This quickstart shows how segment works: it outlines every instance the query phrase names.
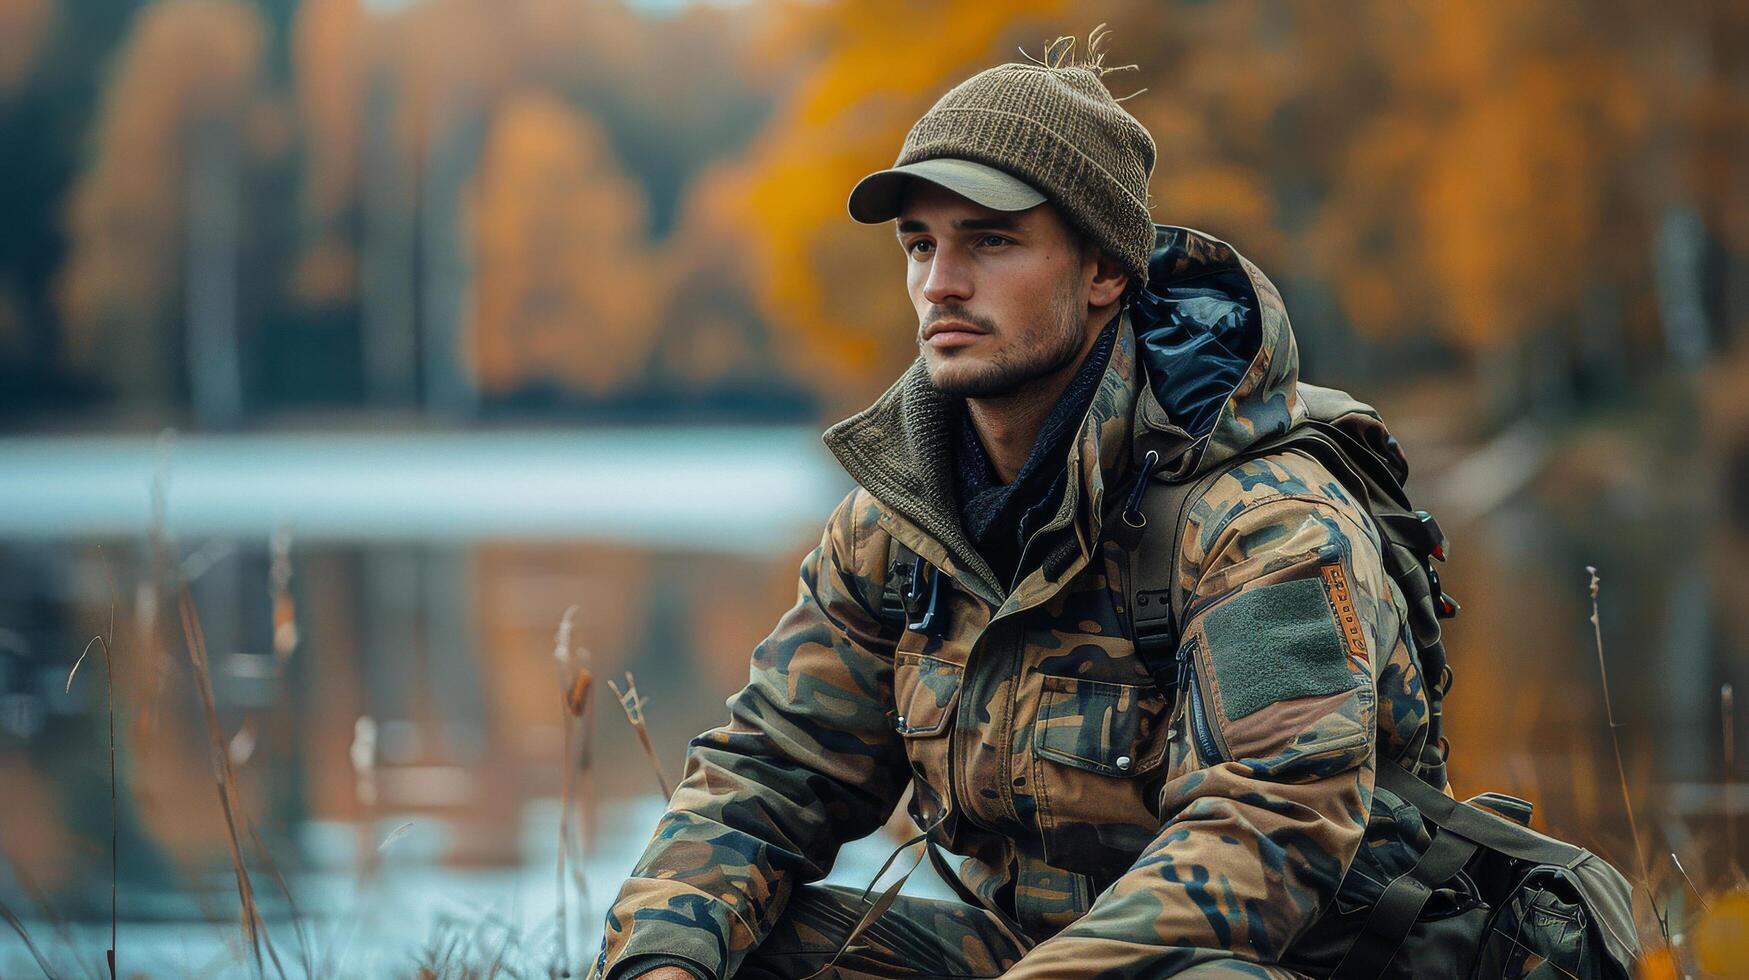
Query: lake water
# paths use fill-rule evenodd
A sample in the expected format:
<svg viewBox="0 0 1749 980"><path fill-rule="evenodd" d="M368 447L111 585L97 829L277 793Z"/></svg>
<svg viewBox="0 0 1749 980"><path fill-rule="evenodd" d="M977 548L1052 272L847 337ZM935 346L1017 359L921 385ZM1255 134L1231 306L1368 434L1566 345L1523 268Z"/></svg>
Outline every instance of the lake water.
<svg viewBox="0 0 1749 980"><path fill-rule="evenodd" d="M175 594L152 586L171 562L185 578L207 652L220 739L236 768L238 813L288 882L300 915L294 919L265 859L248 860L274 945L294 977L310 949L318 976L410 975L424 947L509 953L522 972L543 975L556 943L556 859L566 737L553 637L566 608L596 681L578 807L587 828L582 871L565 891L573 962L594 952L603 908L643 846L661 809L655 774L604 682L634 673L662 768L677 777L689 737L724 719L723 700L744 681L748 653L794 598L796 567L848 483L808 429L697 429L0 440L0 895L63 972L99 975L108 938L111 820L105 675L99 650L67 679L89 638L114 628L121 974L232 976L247 962L207 728ZM1420 474L1455 541L1446 585L1467 607L1447 633L1459 683L1449 703L1454 782L1462 795L1492 788L1536 798L1542 823L1631 864L1590 623L1586 564L1603 568L1602 620L1616 716L1648 850L1720 855L1721 817L1742 812L1741 786L1720 781L1718 685L1744 677L1736 579L1718 573L1745 542L1735 524L1669 519L1660 502L1613 484L1546 487L1564 450L1517 435L1491 446L1427 445ZM898 828L847 848L831 880L863 886L898 840ZM9 930L0 930L0 977L34 975L31 955ZM907 890L946 895L924 867ZM360 718L371 734L360 769Z"/></svg>

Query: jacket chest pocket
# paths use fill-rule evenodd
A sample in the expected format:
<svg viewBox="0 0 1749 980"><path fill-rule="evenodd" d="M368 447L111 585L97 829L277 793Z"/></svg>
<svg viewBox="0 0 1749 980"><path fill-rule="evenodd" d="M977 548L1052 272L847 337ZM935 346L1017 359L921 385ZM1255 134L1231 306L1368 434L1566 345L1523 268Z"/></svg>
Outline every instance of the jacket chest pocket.
<svg viewBox="0 0 1749 980"><path fill-rule="evenodd" d="M935 657L900 650L894 659L895 729L903 739L913 778L912 816L922 828L936 824L952 808L950 736L963 682L963 667ZM951 816L937 839L944 842L952 838Z"/></svg>
<svg viewBox="0 0 1749 980"><path fill-rule="evenodd" d="M1158 831L1158 820L1149 801L1168 756L1170 700L1153 685L1120 683L1040 674L1041 689L1033 734L1037 809L1046 858L1053 866L1099 877L1125 869Z"/></svg>

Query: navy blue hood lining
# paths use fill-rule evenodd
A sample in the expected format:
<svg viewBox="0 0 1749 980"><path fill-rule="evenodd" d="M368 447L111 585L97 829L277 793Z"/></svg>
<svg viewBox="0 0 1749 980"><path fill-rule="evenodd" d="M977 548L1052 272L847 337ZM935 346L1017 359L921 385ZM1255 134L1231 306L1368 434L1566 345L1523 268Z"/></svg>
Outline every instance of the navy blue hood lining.
<svg viewBox="0 0 1749 980"><path fill-rule="evenodd" d="M1132 299L1131 320L1152 392L1170 420L1198 440L1212 432L1262 346L1262 317L1256 293L1244 268L1236 261L1214 266L1191 256L1185 245L1187 230L1156 224L1156 246L1149 259L1149 282Z"/></svg>

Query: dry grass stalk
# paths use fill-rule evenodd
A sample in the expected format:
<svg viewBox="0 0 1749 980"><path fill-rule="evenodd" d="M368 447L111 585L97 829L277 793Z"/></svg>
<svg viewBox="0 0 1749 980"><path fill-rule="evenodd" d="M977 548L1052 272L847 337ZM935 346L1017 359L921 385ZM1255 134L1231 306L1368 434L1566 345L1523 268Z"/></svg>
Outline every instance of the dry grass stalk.
<svg viewBox="0 0 1749 980"><path fill-rule="evenodd" d="M59 946L54 952L72 960L77 970L55 970L50 975L54 977L66 976L73 973L93 977L103 976L107 968L102 965L93 966L82 953L86 946L75 938L67 918L57 909L53 900L41 885L35 881L22 865L13 863L9 870L22 891L34 905L38 920L49 925Z"/></svg>
<svg viewBox="0 0 1749 980"><path fill-rule="evenodd" d="M255 718L247 717L227 744L227 754L234 768L241 768L252 758L257 742L255 727Z"/></svg>
<svg viewBox="0 0 1749 980"><path fill-rule="evenodd" d="M241 906L241 919L245 938L252 954L257 975L264 975L263 948L282 978L285 972L262 920L243 853L235 777L231 767L225 738L219 724L204 636L191 595L185 583L178 590L178 605L184 636L204 714L209 740L209 755L223 813L232 863Z"/></svg>
<svg viewBox="0 0 1749 980"><path fill-rule="evenodd" d="M343 969L364 918L360 911L361 903L360 892L371 879L380 863L380 856L394 843L411 831L415 824L410 820L397 826L369 851L369 857L362 865L361 873L351 884L351 893L345 904L349 911L339 917L341 925L336 928L337 935L343 928L346 936L343 942L330 941L323 950L319 969L309 974L310 978L351 975Z"/></svg>
<svg viewBox="0 0 1749 980"><path fill-rule="evenodd" d="M672 788L648 733L643 708L645 703L638 694L632 673L628 671L625 676L626 686L622 691L610 678L607 683L614 692L627 719L637 736L653 769L664 799L672 797Z"/></svg>
<svg viewBox="0 0 1749 980"><path fill-rule="evenodd" d="M110 980L115 980L118 931L119 857L119 814L117 793L116 740L114 685L113 640L114 636L114 607L113 600L110 609L108 634L103 643L106 683L107 745L110 797L111 942L105 954Z"/></svg>
<svg viewBox="0 0 1749 980"><path fill-rule="evenodd" d="M557 976L570 976L569 919L567 910L568 868L580 868L582 859L581 846L575 860L570 853L575 839L573 813L578 772L587 759L587 723L593 679L588 649L572 647L571 636L577 606L573 604L565 609L555 634L553 655L558 678L563 736L561 757L562 789L558 855L556 866L556 895L555 922L557 930L556 959L552 972Z"/></svg>
<svg viewBox="0 0 1749 980"><path fill-rule="evenodd" d="M107 734L110 813L111 941L106 951L106 965L111 980L115 980L116 972L115 960L118 933L119 853L119 819L116 754L116 735L114 689L115 684L113 655L115 631L114 575L110 575L111 602L106 633L94 636L86 645L70 670L65 685L65 692L69 692L80 667L94 645L101 647L105 669L105 692L108 729ZM111 572L106 562L106 573Z"/></svg>
<svg viewBox="0 0 1749 980"><path fill-rule="evenodd" d="M416 957L415 976L421 980L491 980L501 974L517 977L524 975L508 963L512 951L523 945L523 939L516 927L489 913L471 927L446 915L440 918L432 936L427 939L424 950ZM494 928L502 931L502 938L488 945L486 932Z"/></svg>
<svg viewBox="0 0 1749 980"><path fill-rule="evenodd" d="M305 977L314 977L318 975L315 971L314 944L309 934L307 920L302 914L290 888L271 853L252 824L246 824L249 835L261 863L275 883L286 901L298 943L299 954Z"/></svg>
<svg viewBox="0 0 1749 980"><path fill-rule="evenodd" d="M297 624L296 609L290 587L293 571L290 557L291 531L287 524L277 526L270 539L269 591L272 604L273 628L273 648L276 660L276 668L281 670L297 648L300 638Z"/></svg>
<svg viewBox="0 0 1749 980"><path fill-rule="evenodd" d="M1738 858L1737 835L1737 813L1735 800L1734 725L1734 689L1732 684L1726 682L1720 688L1722 768L1721 788L1723 796L1723 803L1727 858L1727 872L1736 886L1744 885L1744 875Z"/></svg>
<svg viewBox="0 0 1749 980"><path fill-rule="evenodd" d="M173 558L175 543L169 529L167 514L170 473L175 436L174 429L165 429L159 434L154 447L155 463L150 489L151 520L148 531L151 569L136 596L136 610L139 620L146 668L151 671L150 691L142 710L136 716L135 731L136 743L143 748L156 744L156 735L172 658L159 642L158 614L164 593L163 584L173 581L177 564Z"/></svg>
<svg viewBox="0 0 1749 980"><path fill-rule="evenodd" d="M359 874L353 882L347 904L353 911L346 916L346 936L343 942L330 942L324 953L320 976L340 975L365 917L360 911L362 892L376 877L388 848L412 829L413 822L406 822L398 826L378 842L369 834L377 802L376 766L378 726L371 715L362 715L355 720L353 737L348 750L348 758L355 775L355 799L363 812L360 817Z"/></svg>
<svg viewBox="0 0 1749 980"><path fill-rule="evenodd" d="M1674 866L1693 892L1705 911L1710 913L1711 908L1706 898L1705 892L1695 883L1682 864L1677 854L1673 851L1668 853Z"/></svg>
<svg viewBox="0 0 1749 980"><path fill-rule="evenodd" d="M390 845L410 831L415 823L411 821L406 821L399 825L386 835L376 849L380 852L385 851Z"/></svg>
<svg viewBox="0 0 1749 980"><path fill-rule="evenodd" d="M181 580L185 585L194 583L204 576L220 563L235 553L235 546L228 540L215 538L208 540L182 560L179 567Z"/></svg>
<svg viewBox="0 0 1749 980"><path fill-rule="evenodd" d="M1669 933L1665 914L1659 909L1656 895L1649 872L1633 807L1618 731L1619 726L1614 717L1601 632L1599 609L1600 576L1595 566L1585 566L1590 577L1589 592L1591 603L1590 622L1594 629L1594 640L1611 743L1618 772L1618 778L1638 867L1641 887L1645 890L1654 915L1668 945Z"/></svg>
<svg viewBox="0 0 1749 980"><path fill-rule="evenodd" d="M19 937L43 974L52 980L62 974L51 965L44 953L30 935L23 923L4 901L0 901L0 915ZM113 956L110 961L113 965Z"/></svg>
<svg viewBox="0 0 1749 980"><path fill-rule="evenodd" d="M360 805L367 809L373 808L377 798L375 781L376 723L370 715L362 715L355 721L354 736L349 748L349 760L355 775L355 796Z"/></svg>

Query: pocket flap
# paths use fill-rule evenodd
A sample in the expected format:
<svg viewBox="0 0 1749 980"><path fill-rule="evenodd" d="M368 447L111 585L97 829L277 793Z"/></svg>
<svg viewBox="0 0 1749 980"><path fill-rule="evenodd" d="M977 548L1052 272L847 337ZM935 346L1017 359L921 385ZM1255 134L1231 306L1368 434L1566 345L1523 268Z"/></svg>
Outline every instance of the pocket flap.
<svg viewBox="0 0 1749 980"><path fill-rule="evenodd" d="M1165 760L1167 743L1160 730L1167 725L1167 698L1151 685L1136 685L1041 674L1042 693L1034 740L1035 749L1042 757L1071 766L1112 776L1131 777L1152 771Z"/></svg>
<svg viewBox="0 0 1749 980"><path fill-rule="evenodd" d="M894 676L896 715L894 722L896 730L904 737L924 738L942 734L952 722L963 678L963 667L937 658L919 654L902 652L895 655Z"/></svg>

